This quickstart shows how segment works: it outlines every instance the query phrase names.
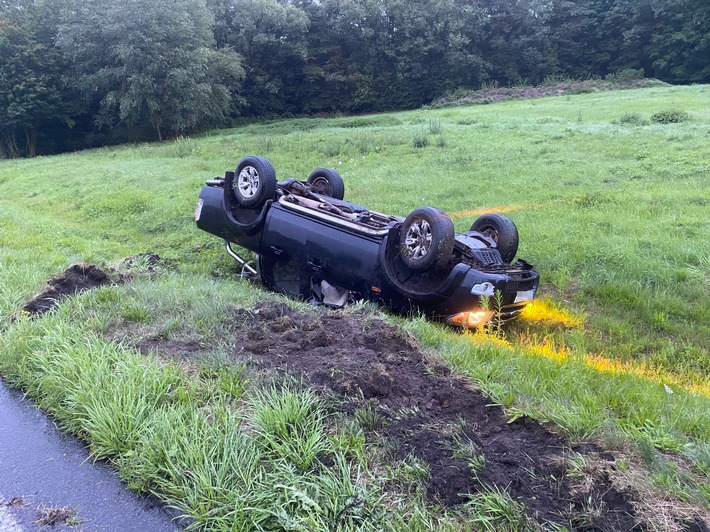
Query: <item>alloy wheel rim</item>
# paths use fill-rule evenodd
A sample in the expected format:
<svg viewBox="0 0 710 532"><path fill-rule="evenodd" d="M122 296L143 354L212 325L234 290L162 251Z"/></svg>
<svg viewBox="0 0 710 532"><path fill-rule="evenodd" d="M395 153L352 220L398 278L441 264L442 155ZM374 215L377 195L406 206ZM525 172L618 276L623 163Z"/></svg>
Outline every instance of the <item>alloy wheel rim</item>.
<svg viewBox="0 0 710 532"><path fill-rule="evenodd" d="M245 166L240 172L237 179L237 187L243 197L248 199L254 197L259 187L259 175L256 169L251 166Z"/></svg>
<svg viewBox="0 0 710 532"><path fill-rule="evenodd" d="M411 258L418 259L427 255L430 251L432 239L432 233L430 224L425 219L420 219L413 222L408 229L405 238L405 248L407 253Z"/></svg>

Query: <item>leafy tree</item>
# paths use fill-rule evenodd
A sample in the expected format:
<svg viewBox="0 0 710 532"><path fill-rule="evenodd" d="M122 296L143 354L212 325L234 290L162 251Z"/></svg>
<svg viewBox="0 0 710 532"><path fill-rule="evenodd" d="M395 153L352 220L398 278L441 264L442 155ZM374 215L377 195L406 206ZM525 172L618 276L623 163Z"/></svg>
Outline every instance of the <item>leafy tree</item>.
<svg viewBox="0 0 710 532"><path fill-rule="evenodd" d="M95 122L99 127L151 125L161 140L165 133L180 134L204 125L213 125L224 119L232 110L233 99L230 94L230 88L238 87L244 75L238 57L232 50L215 50L212 31L213 19L203 0L123 0L112 2L97 0L71 0L64 9L58 35L58 45L72 58L74 82L89 102L99 102Z"/></svg>
<svg viewBox="0 0 710 532"><path fill-rule="evenodd" d="M0 0L0 150L5 157L33 154L60 146L59 137L81 137L80 142L63 146L80 147L154 131L159 139L215 124L240 112L256 116L327 112L364 112L416 107L458 87L477 87L486 81L507 84L540 82L551 73L573 77L602 76L618 70L643 68L646 74L677 83L710 82L710 3L706 0L152 0ZM106 132L96 133L95 124Z"/></svg>
<svg viewBox="0 0 710 532"><path fill-rule="evenodd" d="M323 110L365 111L398 108L409 108L420 105L453 88L480 82L488 66L479 53L485 14L482 8L462 0L324 0L323 2L301 3L309 15L312 30L309 35L309 73L312 77L311 87L320 94L320 100L315 93L310 102L320 101Z"/></svg>
<svg viewBox="0 0 710 532"><path fill-rule="evenodd" d="M38 138L57 128L64 128L70 124L68 94L61 89L61 74L66 65L60 52L49 43L47 28L40 5L36 6L31 2L1 2L0 7L0 102L0 151L4 157L32 156L36 155Z"/></svg>
<svg viewBox="0 0 710 532"><path fill-rule="evenodd" d="M309 27L309 20L303 11L285 1L273 0L210 0L209 6L217 18L215 32L219 46L229 46L243 57L245 73L243 92L247 113L254 115L300 112L301 103L298 96L298 90L304 79L303 69L307 53L305 36Z"/></svg>
<svg viewBox="0 0 710 532"><path fill-rule="evenodd" d="M503 84L538 83L548 75L554 72L556 61L551 39L550 22L552 15L551 5L545 1L529 0L490 0L487 4L487 12L486 37L481 45L483 56L490 65L489 74L493 81Z"/></svg>
<svg viewBox="0 0 710 532"><path fill-rule="evenodd" d="M310 20L311 31L308 36L308 61L305 72L307 81L302 88L306 111L369 111L383 108L382 100L395 78L395 61L388 18L382 8L380 0L326 0L322 2L301 2Z"/></svg>
<svg viewBox="0 0 710 532"><path fill-rule="evenodd" d="M390 100L396 107L413 107L431 100L442 93L462 85L477 85L486 75L489 64L481 55L480 45L484 37L486 11L478 5L458 0L392 0L385 5L390 22L391 33L396 59L397 82Z"/></svg>
<svg viewBox="0 0 710 532"><path fill-rule="evenodd" d="M597 74L597 29L599 25L600 14L595 8L595 0L552 0L549 20L551 41L556 57L557 68L560 74L576 77L587 77Z"/></svg>
<svg viewBox="0 0 710 532"><path fill-rule="evenodd" d="M705 0L550 0L551 11L550 30L552 45L556 55L558 72L574 76L602 76L614 71L626 68L643 68L648 75L676 83L701 82L710 80L710 4Z"/></svg>
<svg viewBox="0 0 710 532"><path fill-rule="evenodd" d="M654 76L653 66L648 54L648 49L654 32L655 16L649 0L640 0L633 2L626 0L617 0L614 12L619 14L627 21L623 33L623 45L617 61L613 66L616 71L625 68L642 68L646 76Z"/></svg>
<svg viewBox="0 0 710 532"><path fill-rule="evenodd" d="M652 0L651 5L654 15L654 27L646 52L651 62L654 76L675 83L710 82L710 4L705 0Z"/></svg>

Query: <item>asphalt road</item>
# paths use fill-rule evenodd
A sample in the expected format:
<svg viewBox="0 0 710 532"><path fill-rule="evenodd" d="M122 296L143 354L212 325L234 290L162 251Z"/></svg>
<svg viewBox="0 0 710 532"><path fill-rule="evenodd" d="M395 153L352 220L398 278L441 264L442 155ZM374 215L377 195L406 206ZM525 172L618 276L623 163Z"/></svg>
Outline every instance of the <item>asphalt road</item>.
<svg viewBox="0 0 710 532"><path fill-rule="evenodd" d="M127 490L107 464L92 462L86 449L80 441L57 430L52 421L17 391L10 389L0 379L0 532L32 532L42 530L82 532L104 531L109 532L129 531L144 532L176 531L182 529L172 519L170 514L161 508L151 499L139 496ZM59 522L53 526L46 521L55 516ZM74 515L67 521L64 517Z"/></svg>

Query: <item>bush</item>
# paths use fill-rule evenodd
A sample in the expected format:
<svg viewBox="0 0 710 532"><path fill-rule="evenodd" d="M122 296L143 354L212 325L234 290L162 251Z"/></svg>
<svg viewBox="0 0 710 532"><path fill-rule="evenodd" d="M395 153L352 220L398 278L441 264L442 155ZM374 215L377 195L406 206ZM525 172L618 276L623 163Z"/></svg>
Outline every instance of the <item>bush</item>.
<svg viewBox="0 0 710 532"><path fill-rule="evenodd" d="M496 80L488 80L490 81L485 81L481 84L480 89L482 91L492 90L500 88L499 87L499 82Z"/></svg>
<svg viewBox="0 0 710 532"><path fill-rule="evenodd" d="M686 111L678 110L667 110L661 111L656 113L651 116L651 121L655 123L662 124L669 124L680 123L685 122L690 120L690 115Z"/></svg>
<svg viewBox="0 0 710 532"><path fill-rule="evenodd" d="M357 148L359 155L366 155L371 152L373 148L373 144L367 135L359 135L353 138L352 144Z"/></svg>
<svg viewBox="0 0 710 532"><path fill-rule="evenodd" d="M614 83L620 83L627 82L644 79L644 71L642 68L636 69L627 68L608 75L605 77L606 81Z"/></svg>
<svg viewBox="0 0 710 532"><path fill-rule="evenodd" d="M320 152L327 157L335 157L340 155L342 151L343 145L336 139L329 139L321 148Z"/></svg>
<svg viewBox="0 0 710 532"><path fill-rule="evenodd" d="M548 74L543 80L540 86L547 87L556 85L564 83L571 83L576 81L570 78L570 77L558 74Z"/></svg>
<svg viewBox="0 0 710 532"><path fill-rule="evenodd" d="M443 99L453 100L457 100L464 97L470 93L472 89L460 87L459 88L446 92Z"/></svg>
<svg viewBox="0 0 710 532"><path fill-rule="evenodd" d="M176 138L170 151L170 153L173 157L180 158L184 158L192 155L196 152L197 144L195 140L189 137L185 137L181 135Z"/></svg>
<svg viewBox="0 0 710 532"><path fill-rule="evenodd" d="M626 113L619 118L619 123L622 125L629 125L638 126L647 125L648 121L643 119L639 113Z"/></svg>

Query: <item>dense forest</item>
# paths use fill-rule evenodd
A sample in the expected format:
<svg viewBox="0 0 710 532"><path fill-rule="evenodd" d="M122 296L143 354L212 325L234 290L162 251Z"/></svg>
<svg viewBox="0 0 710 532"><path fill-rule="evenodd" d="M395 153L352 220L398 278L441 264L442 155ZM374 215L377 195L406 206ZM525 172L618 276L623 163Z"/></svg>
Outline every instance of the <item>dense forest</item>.
<svg viewBox="0 0 710 532"><path fill-rule="evenodd" d="M629 68L671 83L710 82L710 2L704 0L113 0L0 0L0 156L7 157L30 156L130 140L163 139L229 123L238 117L264 117L338 112L355 113L414 108L459 88L477 88L483 85L537 84L553 77L581 78L600 77Z"/></svg>

